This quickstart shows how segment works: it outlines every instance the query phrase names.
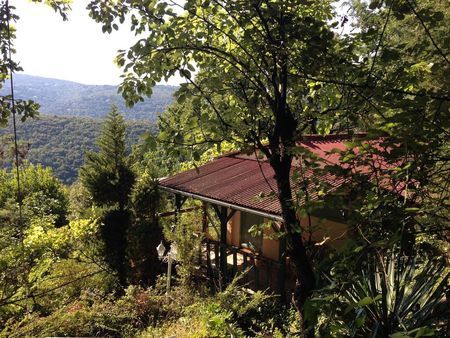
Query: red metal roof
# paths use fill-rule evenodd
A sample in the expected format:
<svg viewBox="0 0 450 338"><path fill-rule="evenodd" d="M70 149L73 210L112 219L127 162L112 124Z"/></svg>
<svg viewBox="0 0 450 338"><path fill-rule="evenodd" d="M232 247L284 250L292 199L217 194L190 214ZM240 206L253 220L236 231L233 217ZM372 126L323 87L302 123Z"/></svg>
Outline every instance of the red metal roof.
<svg viewBox="0 0 450 338"><path fill-rule="evenodd" d="M217 158L195 170L189 170L161 180L159 185L173 190L211 199L275 215L281 215L281 209L277 197L270 197L260 198L261 194L269 195L273 188L275 193L277 189L274 173L268 162L263 160L257 160L255 156L250 156L236 152ZM327 154L334 149L344 150L346 147L345 143L351 139L345 135L332 135L328 136L307 136L297 144L309 150L330 164L339 164L339 154ZM346 181L342 178L337 178L330 174L325 174L320 180L328 183L330 187L339 187ZM312 188L310 199L317 198ZM311 175L311 171L307 171L304 175ZM295 190L295 182L291 182ZM292 169L296 168L295 162Z"/></svg>

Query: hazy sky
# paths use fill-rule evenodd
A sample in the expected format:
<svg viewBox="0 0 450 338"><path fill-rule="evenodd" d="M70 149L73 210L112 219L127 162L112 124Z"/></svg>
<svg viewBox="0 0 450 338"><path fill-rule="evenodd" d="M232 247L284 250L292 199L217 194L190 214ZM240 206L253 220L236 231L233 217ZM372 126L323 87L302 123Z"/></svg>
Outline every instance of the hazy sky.
<svg viewBox="0 0 450 338"><path fill-rule="evenodd" d="M25 0L10 0L10 4L17 8L16 13L21 17L16 25L17 31L15 45L17 52L15 59L19 61L26 74L62 79L88 84L119 84L121 71L113 62L118 49L127 49L136 39L127 26L122 27L119 31L111 34L102 34L101 25L96 23L90 18L85 8L89 0L73 0L72 10L69 14L69 21L64 22L61 17L49 7L42 4L38 4ZM179 76L169 80L168 84L177 85L182 81ZM184 0L174 0L180 2Z"/></svg>
<svg viewBox="0 0 450 338"><path fill-rule="evenodd" d="M110 34L102 34L101 26L92 20L85 9L88 0L75 0L69 15L69 21L63 22L62 18L50 8L41 4L37 4L24 0L10 0L11 5L17 8L15 13L19 15L20 19L15 26L17 30L15 45L17 52L14 58L19 61L26 74L69 80L87 84L120 84L120 71L113 61L118 49L125 49L131 45L135 39L132 33L125 26L117 32ZM181 81L177 78L169 80L169 84L177 85Z"/></svg>

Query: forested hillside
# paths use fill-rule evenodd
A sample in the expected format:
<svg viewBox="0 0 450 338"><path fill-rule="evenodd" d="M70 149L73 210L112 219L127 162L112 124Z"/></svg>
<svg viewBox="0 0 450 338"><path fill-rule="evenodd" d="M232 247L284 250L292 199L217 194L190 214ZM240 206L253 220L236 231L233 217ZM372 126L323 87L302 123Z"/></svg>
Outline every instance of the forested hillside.
<svg viewBox="0 0 450 338"><path fill-rule="evenodd" d="M31 119L23 123L18 124L18 134L19 140L30 144L30 148L26 158L33 163L40 163L44 166L50 166L54 171L55 175L65 183L68 184L74 182L78 174L78 170L84 161L84 155L86 151L96 149L95 142L101 130L102 120L100 119L72 117L60 117L43 115L36 119ZM153 123L146 121L128 121L127 126L127 142L128 150L131 150L131 144L135 144L143 133L152 129ZM0 137L6 137L11 134L11 128L0 128ZM8 142L5 139L3 143Z"/></svg>
<svg viewBox="0 0 450 338"><path fill-rule="evenodd" d="M117 93L117 86L105 85L87 85L74 82L27 75L20 74L16 74L14 80L16 98L23 99L31 99L41 105L40 112L47 115L70 116L80 116L101 118L105 116L110 109L112 104L115 104L126 119L154 120L156 115L164 111L172 101L172 95L178 87L158 85L154 87L152 97L147 99L143 102L137 104L132 108L127 108L121 95ZM4 89L0 90L0 94L5 95L9 93L9 83L5 83Z"/></svg>

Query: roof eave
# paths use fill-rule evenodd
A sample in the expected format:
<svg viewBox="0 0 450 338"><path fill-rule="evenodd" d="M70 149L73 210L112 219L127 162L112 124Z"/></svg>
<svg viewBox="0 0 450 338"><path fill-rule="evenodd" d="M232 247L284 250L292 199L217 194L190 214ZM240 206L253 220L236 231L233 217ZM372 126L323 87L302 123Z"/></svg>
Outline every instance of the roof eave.
<svg viewBox="0 0 450 338"><path fill-rule="evenodd" d="M211 203L240 211L251 213L273 220L283 222L283 218L280 215L269 213L254 209L245 207L227 202L192 193L159 184L159 187L162 189L175 194L179 194L187 197L191 197L206 202Z"/></svg>

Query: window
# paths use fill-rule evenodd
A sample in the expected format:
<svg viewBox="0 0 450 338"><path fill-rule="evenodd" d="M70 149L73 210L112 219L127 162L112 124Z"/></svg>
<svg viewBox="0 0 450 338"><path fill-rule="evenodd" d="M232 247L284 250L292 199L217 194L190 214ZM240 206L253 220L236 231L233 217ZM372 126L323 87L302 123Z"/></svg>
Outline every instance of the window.
<svg viewBox="0 0 450 338"><path fill-rule="evenodd" d="M240 235L240 241L241 245L245 243L248 247L252 248L253 247L255 251L260 251L262 248L262 234L258 234L257 236L253 236L249 233L249 229L254 225L258 225L264 223L264 217L253 214L244 212L241 212Z"/></svg>

